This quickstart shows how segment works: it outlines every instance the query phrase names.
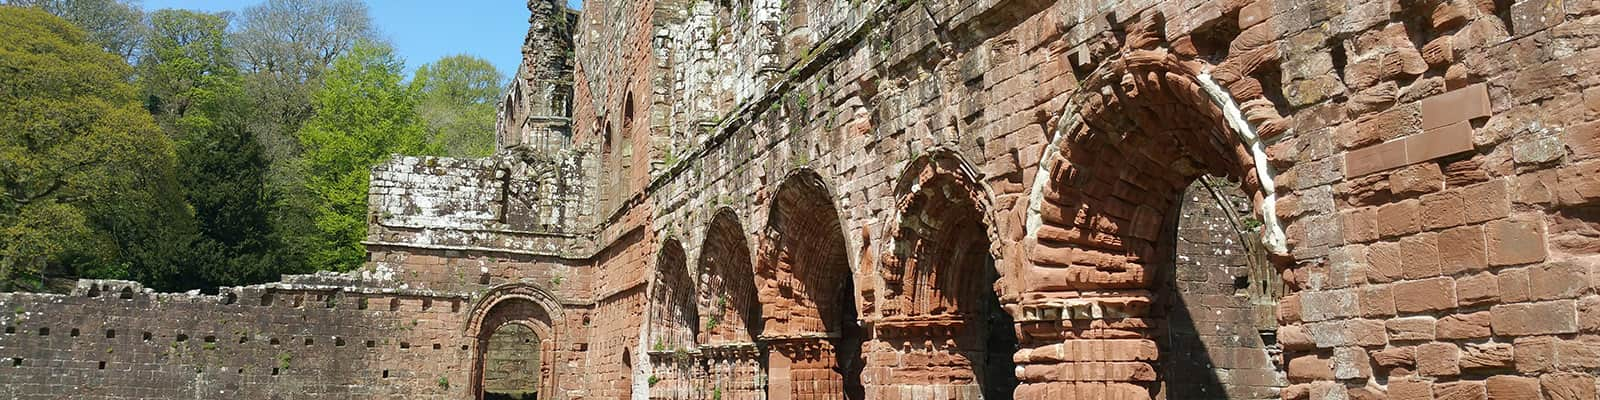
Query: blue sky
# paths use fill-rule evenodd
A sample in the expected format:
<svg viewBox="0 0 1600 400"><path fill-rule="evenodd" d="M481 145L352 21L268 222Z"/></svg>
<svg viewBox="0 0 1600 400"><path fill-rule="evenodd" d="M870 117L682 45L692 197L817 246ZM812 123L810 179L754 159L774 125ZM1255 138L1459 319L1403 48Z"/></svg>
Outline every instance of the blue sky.
<svg viewBox="0 0 1600 400"><path fill-rule="evenodd" d="M413 71L417 66L446 56L464 53L484 58L490 61L506 76L511 76L520 61L520 48L527 31L529 14L525 0L460 0L447 2L415 0L372 0L367 2L376 26L395 48L398 54L405 59L408 72ZM143 0L145 10L169 8L191 9L211 12L224 11L238 12L244 8L261 2L261 0ZM577 8L578 1L569 0L569 6Z"/></svg>

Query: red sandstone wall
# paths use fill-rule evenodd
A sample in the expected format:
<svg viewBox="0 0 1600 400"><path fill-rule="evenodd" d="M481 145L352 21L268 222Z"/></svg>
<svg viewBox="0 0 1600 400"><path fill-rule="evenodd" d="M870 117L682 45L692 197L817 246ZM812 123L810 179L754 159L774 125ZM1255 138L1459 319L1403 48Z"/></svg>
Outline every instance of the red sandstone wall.
<svg viewBox="0 0 1600 400"><path fill-rule="evenodd" d="M841 26L814 40L784 40L792 60L786 76L752 101L728 106L708 141L643 187L649 219L603 225L610 232L638 227L685 236L689 260L698 259L699 238L715 210L730 205L761 247L775 189L794 170L818 171L841 213L861 310L877 309L881 267L908 163L931 154L961 160L985 194L984 226L994 241L1002 295L1023 334L1021 398L1064 398L1072 393L1137 398L1159 395L1153 328L1164 322L1149 312L1156 256L1171 253L1158 238L1178 192L1201 172L1243 179L1257 217L1270 200L1287 236L1287 252L1273 259L1288 290L1278 316L1288 378L1285 398L1332 398L1427 393L1532 391L1551 396L1594 387L1586 365L1558 354L1583 351L1594 247L1594 122L1592 63L1596 6L1538 1L1310 4L1285 2L981 3L927 1L887 14L811 13L806 26ZM1197 81L1217 80L1264 143L1266 159L1256 159ZM1264 160L1275 183L1264 186L1256 171ZM867 327L880 317L865 310Z"/></svg>

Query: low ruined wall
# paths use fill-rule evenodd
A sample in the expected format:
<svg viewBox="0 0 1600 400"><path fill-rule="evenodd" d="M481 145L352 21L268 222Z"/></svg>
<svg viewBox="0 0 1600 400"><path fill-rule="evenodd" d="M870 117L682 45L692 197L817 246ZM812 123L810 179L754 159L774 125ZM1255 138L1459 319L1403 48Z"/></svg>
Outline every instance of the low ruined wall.
<svg viewBox="0 0 1600 400"><path fill-rule="evenodd" d="M468 366L475 343L459 333L470 301L464 296L443 293L308 283L283 283L225 289L220 295L153 293L130 281L84 281L69 295L17 293L0 293L0 326L5 326L0 340L0 392L17 399L176 398L416 398L458 399L467 396Z"/></svg>

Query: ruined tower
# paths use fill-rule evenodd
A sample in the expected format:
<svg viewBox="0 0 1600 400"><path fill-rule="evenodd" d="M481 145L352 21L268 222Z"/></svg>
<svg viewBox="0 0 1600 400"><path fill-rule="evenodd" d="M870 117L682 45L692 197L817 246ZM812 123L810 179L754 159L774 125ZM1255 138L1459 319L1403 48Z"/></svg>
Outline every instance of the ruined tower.
<svg viewBox="0 0 1600 400"><path fill-rule="evenodd" d="M523 58L505 94L500 101L496 124L496 137L500 150L548 153L571 147L572 124L573 48L572 32L579 14L557 0L528 0L529 29L522 48Z"/></svg>

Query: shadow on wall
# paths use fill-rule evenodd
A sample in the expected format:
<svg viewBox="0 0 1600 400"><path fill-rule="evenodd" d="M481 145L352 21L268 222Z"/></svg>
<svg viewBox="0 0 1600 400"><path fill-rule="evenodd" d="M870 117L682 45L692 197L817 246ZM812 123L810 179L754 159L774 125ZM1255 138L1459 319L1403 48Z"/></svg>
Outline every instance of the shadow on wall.
<svg viewBox="0 0 1600 400"><path fill-rule="evenodd" d="M1280 356L1273 334L1276 328L1274 311L1281 290L1281 280L1266 260L1255 229L1261 224L1252 222L1249 199L1236 185L1215 177L1201 177L1187 187L1179 201L1179 211L1168 225L1166 240L1172 242L1174 268L1163 268L1157 311L1166 313L1167 329L1160 335L1162 387L1157 398L1176 399L1276 399L1287 381L1282 368L1276 361Z"/></svg>

